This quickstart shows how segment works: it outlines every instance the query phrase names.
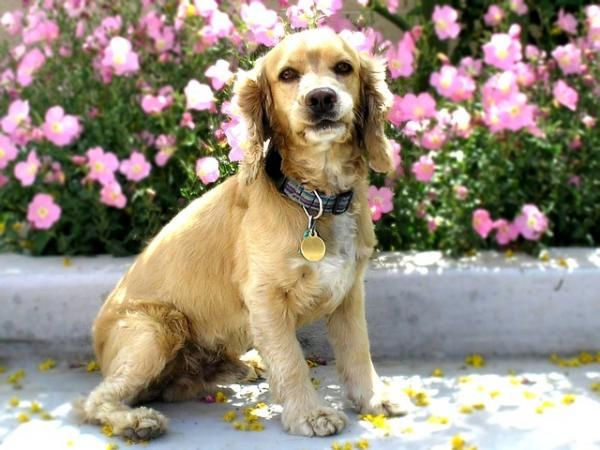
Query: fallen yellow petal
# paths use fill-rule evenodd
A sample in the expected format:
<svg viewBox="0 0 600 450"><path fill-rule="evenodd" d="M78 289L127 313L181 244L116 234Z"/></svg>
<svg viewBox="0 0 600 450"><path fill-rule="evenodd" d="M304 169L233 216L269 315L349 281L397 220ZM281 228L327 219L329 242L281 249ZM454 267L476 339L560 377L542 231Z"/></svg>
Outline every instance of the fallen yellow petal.
<svg viewBox="0 0 600 450"><path fill-rule="evenodd" d="M224 414L223 419L227 422L233 422L237 417L237 413L234 411L229 411Z"/></svg>
<svg viewBox="0 0 600 450"><path fill-rule="evenodd" d="M434 424L445 425L449 423L449 419L447 417L443 416L430 416L427 421L432 424Z"/></svg>
<svg viewBox="0 0 600 450"><path fill-rule="evenodd" d="M56 361L50 358L48 358L40 363L39 365L38 363L38 369L43 372L49 371L55 367L56 367Z"/></svg>
<svg viewBox="0 0 600 450"><path fill-rule="evenodd" d="M36 401L32 401L30 408L30 409L32 413L37 413L41 411L42 409L42 405Z"/></svg>
<svg viewBox="0 0 600 450"><path fill-rule="evenodd" d="M366 439L359 439L356 443L355 445L357 449L361 450L368 449L370 446L369 441Z"/></svg>
<svg viewBox="0 0 600 450"><path fill-rule="evenodd" d="M104 424L101 429L101 431L105 436L109 437L109 438L113 436L113 430L112 425L108 424Z"/></svg>
<svg viewBox="0 0 600 450"><path fill-rule="evenodd" d="M465 358L465 363L475 368L480 368L484 366L485 364L485 359L482 355L478 354L470 354L472 355L467 355Z"/></svg>
<svg viewBox="0 0 600 450"><path fill-rule="evenodd" d="M463 450L466 443L464 439L458 434L451 437L451 446L452 450Z"/></svg>

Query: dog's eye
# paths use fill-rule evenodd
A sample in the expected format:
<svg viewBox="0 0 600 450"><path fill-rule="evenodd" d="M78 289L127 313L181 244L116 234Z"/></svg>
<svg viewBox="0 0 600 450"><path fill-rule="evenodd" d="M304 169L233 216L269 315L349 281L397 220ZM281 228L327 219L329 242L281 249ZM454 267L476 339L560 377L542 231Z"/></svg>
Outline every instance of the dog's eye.
<svg viewBox="0 0 600 450"><path fill-rule="evenodd" d="M345 62L340 62L336 64L334 68L334 72L339 75L345 75L351 73L353 69L351 65L349 63Z"/></svg>
<svg viewBox="0 0 600 450"><path fill-rule="evenodd" d="M285 82L289 82L295 80L299 78L299 76L298 72L293 69L289 68L285 68L287 69L282 70L279 75L279 79Z"/></svg>

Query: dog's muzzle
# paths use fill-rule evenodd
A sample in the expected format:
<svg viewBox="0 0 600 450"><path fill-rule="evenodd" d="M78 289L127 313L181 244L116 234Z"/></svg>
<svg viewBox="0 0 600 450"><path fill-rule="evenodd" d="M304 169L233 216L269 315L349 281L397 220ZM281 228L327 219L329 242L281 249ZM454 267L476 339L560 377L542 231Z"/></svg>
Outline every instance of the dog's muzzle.
<svg viewBox="0 0 600 450"><path fill-rule="evenodd" d="M338 101L337 93L331 88L315 88L306 95L305 100L306 105L315 119L333 119Z"/></svg>

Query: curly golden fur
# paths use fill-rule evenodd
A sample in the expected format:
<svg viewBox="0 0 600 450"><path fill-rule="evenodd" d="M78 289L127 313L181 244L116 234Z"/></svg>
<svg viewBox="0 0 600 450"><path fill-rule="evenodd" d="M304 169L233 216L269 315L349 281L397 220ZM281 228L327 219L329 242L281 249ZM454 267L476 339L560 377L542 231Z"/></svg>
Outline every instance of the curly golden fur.
<svg viewBox="0 0 600 450"><path fill-rule="evenodd" d="M380 172L392 171L393 165L383 125L392 97L385 83L385 65L378 59L360 54L332 31L321 29L290 35L257 62L253 70L239 75L235 88L237 104L248 127L248 139L240 172L182 210L148 245L108 297L95 322L93 332L95 351L105 379L79 406L87 421L112 425L113 433L140 440L160 435L166 428L166 418L157 411L134 405L152 399L171 401L195 398L220 383L243 379L253 370L239 356L255 345L266 364L269 384L276 401L283 404L282 423L288 432L308 436L337 434L346 424L345 414L327 406L314 390L296 333L298 327L325 316L341 380L351 401L361 413L402 414L401 402L390 398L371 362L364 307L363 275L376 241L367 200L368 165ZM283 173L320 192L333 195L352 188L355 195L348 212L339 216L326 215L318 220L317 231L328 247L324 260L317 262L305 261L297 250L308 221L301 207L280 194L264 170L267 149L280 151ZM320 120L319 101L314 95L320 88L336 94L326 98L327 120Z"/></svg>

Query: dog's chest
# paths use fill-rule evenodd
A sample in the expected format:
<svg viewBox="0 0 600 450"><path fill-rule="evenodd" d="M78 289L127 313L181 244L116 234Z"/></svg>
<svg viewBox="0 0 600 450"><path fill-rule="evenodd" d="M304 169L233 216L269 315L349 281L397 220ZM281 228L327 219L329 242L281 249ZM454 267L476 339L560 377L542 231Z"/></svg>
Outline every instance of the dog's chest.
<svg viewBox="0 0 600 450"><path fill-rule="evenodd" d="M326 242L327 249L325 257L320 262L309 262L300 257L294 262L306 268L313 274L307 282L317 286L310 286L310 291L314 292L313 300L318 302L314 306L321 312L330 313L340 304L351 288L356 278L357 244L357 224L354 216L347 213L333 217L331 232Z"/></svg>

